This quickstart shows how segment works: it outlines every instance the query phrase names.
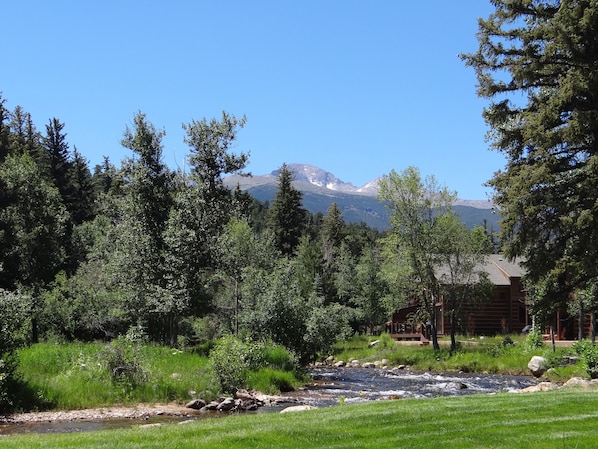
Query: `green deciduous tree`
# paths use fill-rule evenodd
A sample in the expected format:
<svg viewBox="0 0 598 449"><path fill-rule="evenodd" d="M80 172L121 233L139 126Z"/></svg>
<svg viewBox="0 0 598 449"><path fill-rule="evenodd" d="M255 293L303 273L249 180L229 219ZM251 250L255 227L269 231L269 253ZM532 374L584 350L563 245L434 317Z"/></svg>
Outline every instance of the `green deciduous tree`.
<svg viewBox="0 0 598 449"><path fill-rule="evenodd" d="M0 413L4 414L12 409L15 398L15 388L11 388L18 362L18 360L15 350L24 343L26 331L25 326L28 320L27 312L30 306L30 298L18 292L10 292L0 288L0 337Z"/></svg>
<svg viewBox="0 0 598 449"><path fill-rule="evenodd" d="M218 240L228 222L236 209L232 192L223 185L223 176L243 171L248 161L248 155L244 153L238 154L232 153L232 147L237 137L237 131L245 125L245 118L239 119L224 112L221 119L195 121L183 126L187 133L185 141L190 147L189 163L190 167L190 174L179 173L174 194L174 206L169 219L165 234L167 247L166 259L168 287L168 296L175 311L189 310L201 317L211 311L210 295L206 287L218 263L219 249Z"/></svg>
<svg viewBox="0 0 598 449"><path fill-rule="evenodd" d="M493 286L483 268L487 255L491 248L491 242L482 227L477 227L472 230L468 229L456 214L446 214L440 218L439 226L443 230L439 235L436 253L440 264L438 279L442 287L444 315L448 317L452 352L457 349L456 335L459 330L459 321L465 322L462 312L467 309L471 312L477 306L481 306L492 298Z"/></svg>
<svg viewBox="0 0 598 449"><path fill-rule="evenodd" d="M581 1L535 0L520 1L492 0L495 10L486 20L480 20L478 34L479 48L475 53L463 55L466 64L474 68L478 79L478 96L492 101L482 114L491 128L489 136L493 148L506 156L506 167L496 173L489 183L495 190L495 200L500 207L502 217L501 232L505 252L509 257L522 256L528 279L535 286L538 309L549 310L566 299L573 290L584 287L598 275L598 188L598 31L598 3L592 0Z"/></svg>
<svg viewBox="0 0 598 449"><path fill-rule="evenodd" d="M424 311L428 314L431 327L431 335L434 348L439 349L437 338L437 321L438 315L437 304L441 296L441 287L439 282L437 269L439 265L438 255L439 243L443 230L441 225L443 218L451 214L451 204L456 197L444 187L440 188L434 177L430 176L423 180L418 169L410 166L400 174L394 171L384 177L380 185L380 199L386 202L389 209L392 232L384 241L389 248L389 253L396 255L399 270L409 269L410 276L406 279L410 286L407 290L420 299Z"/></svg>

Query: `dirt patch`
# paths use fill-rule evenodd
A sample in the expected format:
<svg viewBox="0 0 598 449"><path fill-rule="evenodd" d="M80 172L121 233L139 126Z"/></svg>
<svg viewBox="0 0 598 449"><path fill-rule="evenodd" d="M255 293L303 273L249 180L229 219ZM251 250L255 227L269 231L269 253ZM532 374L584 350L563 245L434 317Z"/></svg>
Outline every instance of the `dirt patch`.
<svg viewBox="0 0 598 449"><path fill-rule="evenodd" d="M155 405L141 404L134 406L118 406L89 409L58 411L34 412L14 414L4 417L0 417L0 423L11 424L45 422L57 422L102 420L109 419L147 419L153 416L191 416L197 414L198 412L178 404Z"/></svg>

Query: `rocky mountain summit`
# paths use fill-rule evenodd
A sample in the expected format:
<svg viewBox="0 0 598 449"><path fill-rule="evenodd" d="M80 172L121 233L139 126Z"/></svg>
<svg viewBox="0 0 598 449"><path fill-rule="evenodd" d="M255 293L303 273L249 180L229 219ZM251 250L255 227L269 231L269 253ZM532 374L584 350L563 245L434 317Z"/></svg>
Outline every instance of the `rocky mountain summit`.
<svg viewBox="0 0 598 449"><path fill-rule="evenodd" d="M293 186L303 193L303 206L312 213L321 213L326 214L328 207L335 201L343 213L346 222L362 222L379 229L385 229L389 227L388 215L384 204L377 199L381 177L376 178L362 186L358 187L349 182L342 181L332 173L318 167L308 164L291 163L286 166L293 174ZM224 184L233 190L237 185L260 201L272 201L275 197L278 185L279 168L268 174L247 176L234 175L224 178ZM498 229L498 218L492 203L487 200L469 200L459 199L455 202L454 207L468 226L472 226L485 223L496 230Z"/></svg>

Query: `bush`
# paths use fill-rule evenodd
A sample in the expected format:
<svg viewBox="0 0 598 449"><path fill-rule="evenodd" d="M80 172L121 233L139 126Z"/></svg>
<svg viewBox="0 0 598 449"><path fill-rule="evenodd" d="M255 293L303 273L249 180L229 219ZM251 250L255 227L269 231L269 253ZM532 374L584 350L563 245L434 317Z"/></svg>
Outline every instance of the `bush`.
<svg viewBox="0 0 598 449"><path fill-rule="evenodd" d="M582 358L584 367L587 373L592 380L598 378L598 348L595 344L590 341L586 340L582 340L577 342L573 346L573 350Z"/></svg>
<svg viewBox="0 0 598 449"><path fill-rule="evenodd" d="M216 342L213 349L210 354L211 364L213 370L219 382L222 391L230 393L237 389L245 387L246 376L251 363L250 350L250 344L242 341L232 335L225 335Z"/></svg>
<svg viewBox="0 0 598 449"><path fill-rule="evenodd" d="M254 383L262 384L265 382L256 382L255 372L268 368L266 379L278 381L271 373L277 371L282 378L287 379L287 372L290 379L295 377L292 373L298 368L295 356L282 346L271 342L255 342L248 340L243 341L232 335L226 335L216 342L210 354L211 366L220 384L222 391L229 393L233 392L237 389L250 387L257 388L248 380L251 376ZM279 389L288 387L286 379L284 383L280 383Z"/></svg>
<svg viewBox="0 0 598 449"><path fill-rule="evenodd" d="M25 339L24 332L24 326L27 322L25 312L30 309L30 300L28 296L17 293L11 292L0 289L0 402L0 412L8 411L13 405L13 398L9 387L14 379L17 366L18 366L18 358L15 352L18 347L22 345Z"/></svg>
<svg viewBox="0 0 598 449"><path fill-rule="evenodd" d="M134 328L125 336L119 337L107 345L101 353L100 357L109 373L113 382L120 384L128 390L131 390L148 380L148 375L147 371L144 367L140 344L143 340L143 335L138 328Z"/></svg>
<svg viewBox="0 0 598 449"><path fill-rule="evenodd" d="M539 329L536 328L529 332L525 339L524 344L524 350L527 352L533 352L540 348L544 346L543 338L541 333Z"/></svg>

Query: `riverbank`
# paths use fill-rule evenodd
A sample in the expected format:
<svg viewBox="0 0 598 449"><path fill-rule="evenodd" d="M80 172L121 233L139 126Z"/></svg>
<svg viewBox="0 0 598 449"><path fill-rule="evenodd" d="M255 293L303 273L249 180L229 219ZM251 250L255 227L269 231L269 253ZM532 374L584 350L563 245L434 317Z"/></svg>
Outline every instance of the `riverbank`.
<svg viewBox="0 0 598 449"><path fill-rule="evenodd" d="M13 414L0 418L0 424L24 424L44 422L61 422L91 420L124 419L147 419L153 416L164 416L189 417L197 414L198 412L179 404L171 403L173 404L140 404L133 406L123 406L103 407L73 410L65 410L19 413Z"/></svg>
<svg viewBox="0 0 598 449"><path fill-rule="evenodd" d="M97 448L141 449L161 447L175 447L179 449L215 448L244 449L248 447L310 449L314 447L356 448L375 447L380 449L401 448L476 449L483 447L497 449L545 449L557 447L595 447L598 393L592 390L563 389L541 393L484 395L368 402L286 414L229 415L225 419L186 420L184 425L175 424L156 426L139 425L132 428L97 432L13 435L1 439L3 449Z"/></svg>

